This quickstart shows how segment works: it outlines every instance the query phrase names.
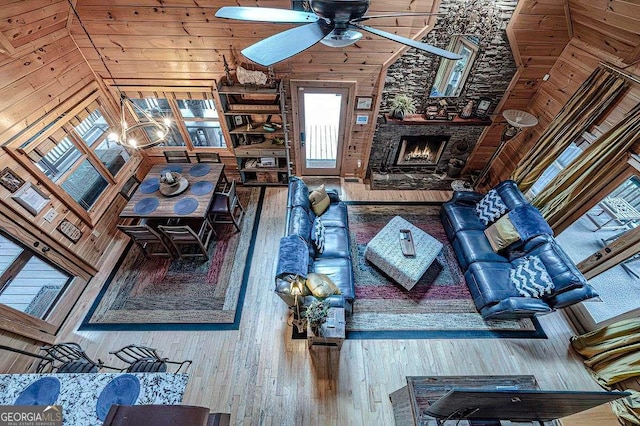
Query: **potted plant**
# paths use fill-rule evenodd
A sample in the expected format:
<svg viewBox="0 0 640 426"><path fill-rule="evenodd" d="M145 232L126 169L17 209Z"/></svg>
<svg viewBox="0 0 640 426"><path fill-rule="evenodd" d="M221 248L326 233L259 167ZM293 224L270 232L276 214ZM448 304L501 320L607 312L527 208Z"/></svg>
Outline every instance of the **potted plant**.
<svg viewBox="0 0 640 426"><path fill-rule="evenodd" d="M392 117L403 120L406 114L412 114L416 112L416 107L414 101L410 96L403 94L397 94L391 102L390 105L391 110L390 111Z"/></svg>
<svg viewBox="0 0 640 426"><path fill-rule="evenodd" d="M305 309L302 315L306 320L308 324L310 329L315 336L320 335L320 328L322 324L324 324L327 318L329 310L329 303L323 300L314 299Z"/></svg>

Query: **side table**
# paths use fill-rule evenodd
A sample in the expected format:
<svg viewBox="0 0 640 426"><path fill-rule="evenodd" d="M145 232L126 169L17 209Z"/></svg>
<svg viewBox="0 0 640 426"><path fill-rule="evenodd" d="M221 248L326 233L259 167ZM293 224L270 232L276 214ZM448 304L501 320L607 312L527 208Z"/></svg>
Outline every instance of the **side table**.
<svg viewBox="0 0 640 426"><path fill-rule="evenodd" d="M309 348L316 346L335 347L340 350L345 337L345 328L346 324L345 317L345 308L329 308L327 319L324 324L320 327L320 335L315 335L308 326L307 333L307 340Z"/></svg>

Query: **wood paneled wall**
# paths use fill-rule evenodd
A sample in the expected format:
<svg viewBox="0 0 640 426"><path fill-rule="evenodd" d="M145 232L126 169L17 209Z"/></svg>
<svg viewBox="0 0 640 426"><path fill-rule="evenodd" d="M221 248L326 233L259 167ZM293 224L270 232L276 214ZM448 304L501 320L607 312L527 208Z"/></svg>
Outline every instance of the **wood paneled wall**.
<svg viewBox="0 0 640 426"><path fill-rule="evenodd" d="M565 48L570 39L569 23L562 2L551 0L521 0L518 5L508 26L507 32L518 70L500 105L496 108L493 116L494 124L486 129L465 167L465 172L482 169L499 145L502 131L506 122L500 113L504 110L509 109L527 110L531 100L541 87L544 78Z"/></svg>
<svg viewBox="0 0 640 426"><path fill-rule="evenodd" d="M491 169L493 183L508 177L520 159L525 155L567 101L598 65L602 61L614 62L615 58L584 43L574 38L568 45L554 66L549 72L550 77L548 81L544 82L532 99L527 110L539 118L540 124L532 128L524 130L521 134L508 143L506 147ZM629 90L616 104L604 121L600 124L600 128L605 131L610 128L616 123L634 106L640 102L640 85L636 83L631 83ZM640 67L636 65L627 70L640 76ZM634 151L638 152L637 143Z"/></svg>
<svg viewBox="0 0 640 426"><path fill-rule="evenodd" d="M528 111L539 118L539 124L531 129L527 129L510 141L491 167L489 174L492 184L508 177L566 102L597 66L602 61L615 65L640 78L640 65L635 63L640 57L640 4L616 0L597 0L591 1L576 0L568 2L570 6L567 13L571 18L569 30L573 37L563 50L550 69L545 72L549 74L549 81L542 81L540 76L530 84L536 88L530 93L529 102L525 103L526 97L522 97L522 103L510 104L512 93L502 109L514 107ZM629 91L616 105L601 126L604 131L620 120L623 115L640 101L640 84L632 83ZM499 142L499 131L503 129L504 120L497 121L501 124L492 127L493 135L485 138L482 149L491 145L491 141L495 140L495 147ZM476 167L483 165L489 153L477 151L474 161ZM543 2L527 0L521 4L524 10L533 10ZM527 50L533 45L531 40L525 40L525 44L518 42L519 51ZM520 26L521 16L513 22L515 37L519 36L516 28ZM635 43L634 48L621 46L619 40L627 40L631 43ZM527 86L527 80L521 78L515 87ZM560 14L560 6L556 6L556 12ZM638 153L638 143L633 150ZM620 17L624 9L625 18ZM544 67L540 67L538 74L542 72Z"/></svg>
<svg viewBox="0 0 640 426"><path fill-rule="evenodd" d="M250 23L215 18L215 13L220 6L258 6L290 9L290 0L252 1L197 2L189 0L168 0L160 3L155 0L114 0L106 3L101 0L79 0L77 6L78 14L106 62L107 70L76 20L72 20L71 33L94 71L101 77L110 81L112 76L119 85L200 86L212 79L219 79L224 73L222 58L223 54L233 69L238 65L255 69L261 69L242 57L240 51L251 44L292 27L286 24ZM357 83L356 96L373 96L376 103L385 63L404 49L402 45L365 32L361 41L344 49L337 49L318 44L291 59L274 65L275 74L284 80L287 89L290 80L352 81ZM363 172L358 166L358 160L365 164L375 125L374 111L370 111L369 126L349 124L347 155L343 162L342 175L355 175ZM422 34L429 21L429 17L376 18L366 24L404 36L412 37ZM400 12L430 12L438 7L439 1L388 0L372 2L369 14L373 15ZM292 134L292 143L299 143L297 136Z"/></svg>

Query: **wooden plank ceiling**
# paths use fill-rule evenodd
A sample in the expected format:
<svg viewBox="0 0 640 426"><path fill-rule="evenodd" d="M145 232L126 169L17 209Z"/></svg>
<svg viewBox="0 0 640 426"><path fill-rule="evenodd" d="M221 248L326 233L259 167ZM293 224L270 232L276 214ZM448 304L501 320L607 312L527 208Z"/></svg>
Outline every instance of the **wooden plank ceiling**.
<svg viewBox="0 0 640 426"><path fill-rule="evenodd" d="M77 11L96 45L106 60L108 69L116 80L137 84L152 79L156 81L171 81L175 84L190 85L221 76L224 71L222 61L223 53L233 68L237 63L248 65L248 61L241 56L240 51L247 46L292 27L286 24L248 23L215 18L215 12L222 6L258 6L291 9L291 2L284 0L262 1L223 1L168 0L161 2L154 0L77 0ZM295 78L301 78L305 75L318 79L341 80L346 75L362 73L369 75L378 73L384 61L401 49L402 45L366 33L361 41L345 49L337 49L318 44L294 58L273 66L277 74L296 74ZM414 36L427 25L428 17L377 18L371 25L404 36ZM434 5L432 1L391 0L373 2L369 14L378 14L413 11L430 12ZM70 31L92 67L101 77L109 78L108 73L75 18Z"/></svg>
<svg viewBox="0 0 640 426"><path fill-rule="evenodd" d="M640 59L640 2L636 0L569 0L569 5L573 29L574 37L595 48L619 58L625 64L630 65Z"/></svg>
<svg viewBox="0 0 640 426"><path fill-rule="evenodd" d="M12 0L3 2L0 11L0 61L7 59L23 48L28 48L32 44L42 38L66 27L70 8L67 0Z"/></svg>

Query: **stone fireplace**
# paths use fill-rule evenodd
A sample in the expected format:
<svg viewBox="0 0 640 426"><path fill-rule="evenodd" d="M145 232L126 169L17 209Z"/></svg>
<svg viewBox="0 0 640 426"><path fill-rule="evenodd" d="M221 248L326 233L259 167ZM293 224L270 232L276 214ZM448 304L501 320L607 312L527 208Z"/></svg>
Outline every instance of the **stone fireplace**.
<svg viewBox="0 0 640 426"><path fill-rule="evenodd" d="M395 165L401 167L414 167L418 166L431 167L435 170L446 144L450 137L441 135L431 136L411 136L403 135L400 139L400 146L395 161Z"/></svg>
<svg viewBox="0 0 640 426"><path fill-rule="evenodd" d="M415 189L450 190L453 179L447 176L447 163L452 159L466 161L484 129L491 122L473 119L446 121L427 120L415 115L403 121L383 118L374 137L369 162L369 174L371 189Z"/></svg>

